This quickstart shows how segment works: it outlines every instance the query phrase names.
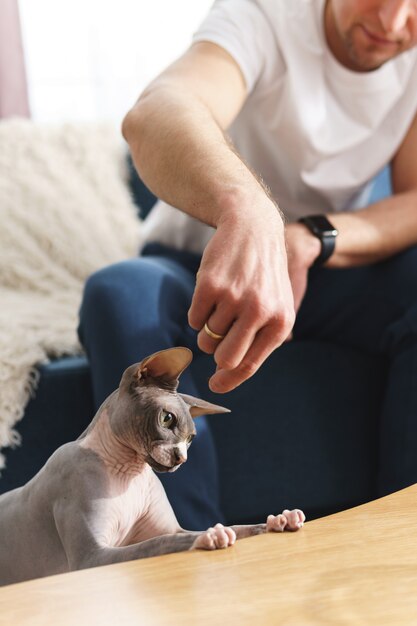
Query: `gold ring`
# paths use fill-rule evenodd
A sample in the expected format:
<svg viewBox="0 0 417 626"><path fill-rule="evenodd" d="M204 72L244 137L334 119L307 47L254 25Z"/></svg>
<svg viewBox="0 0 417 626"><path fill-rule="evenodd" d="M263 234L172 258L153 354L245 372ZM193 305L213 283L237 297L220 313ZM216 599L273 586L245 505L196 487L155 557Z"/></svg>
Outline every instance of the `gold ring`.
<svg viewBox="0 0 417 626"><path fill-rule="evenodd" d="M216 340L220 340L224 339L225 335L218 334L214 332L208 327L207 323L205 323L204 327L204 331L212 338Z"/></svg>

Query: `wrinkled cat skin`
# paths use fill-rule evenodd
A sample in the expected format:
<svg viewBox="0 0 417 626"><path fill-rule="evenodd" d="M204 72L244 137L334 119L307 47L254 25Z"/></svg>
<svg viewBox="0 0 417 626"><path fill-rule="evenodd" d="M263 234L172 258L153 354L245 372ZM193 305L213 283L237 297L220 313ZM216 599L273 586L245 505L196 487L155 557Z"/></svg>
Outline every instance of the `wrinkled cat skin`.
<svg viewBox="0 0 417 626"><path fill-rule="evenodd" d="M305 518L301 510L283 511L282 515L268 517L266 524L226 527L219 524L203 532L188 532L179 526L161 483L153 471L162 472L176 471L187 458L187 450L195 433L193 418L202 414L229 412L224 408L177 392L178 378L191 361L192 355L187 348L171 348L154 354L124 372L118 389L105 400L88 428L78 439L59 448L35 477L24 486L0 496L0 584L9 584L29 579L91 567L192 549L218 549L232 545L237 539L271 531L296 530L302 526Z"/></svg>

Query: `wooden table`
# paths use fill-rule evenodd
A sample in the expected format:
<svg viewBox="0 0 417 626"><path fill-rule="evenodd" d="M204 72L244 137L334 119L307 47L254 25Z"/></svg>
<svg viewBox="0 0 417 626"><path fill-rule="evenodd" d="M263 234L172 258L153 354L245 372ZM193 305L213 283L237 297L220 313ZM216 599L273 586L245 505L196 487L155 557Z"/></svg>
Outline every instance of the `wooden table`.
<svg viewBox="0 0 417 626"><path fill-rule="evenodd" d="M271 534L242 540L230 549L214 552L181 553L50 577L0 588L0 624L9 626L40 625L120 626L124 625L163 626L188 625L257 626L280 624L292 625L317 624L336 625L345 624L407 626L417 624L417 484L393 495L347 511L307 523L302 531L295 533Z"/></svg>

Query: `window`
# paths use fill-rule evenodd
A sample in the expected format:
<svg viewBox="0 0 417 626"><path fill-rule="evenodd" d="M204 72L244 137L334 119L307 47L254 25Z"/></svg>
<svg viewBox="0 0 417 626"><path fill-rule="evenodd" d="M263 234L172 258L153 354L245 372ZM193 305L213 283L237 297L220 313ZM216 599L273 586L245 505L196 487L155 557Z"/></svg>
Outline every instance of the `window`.
<svg viewBox="0 0 417 626"><path fill-rule="evenodd" d="M118 124L146 84L160 71L188 47L192 34L212 4L212 0L108 0L35 0L19 0L19 5L25 54L32 119L49 122L72 121L113 120Z"/></svg>

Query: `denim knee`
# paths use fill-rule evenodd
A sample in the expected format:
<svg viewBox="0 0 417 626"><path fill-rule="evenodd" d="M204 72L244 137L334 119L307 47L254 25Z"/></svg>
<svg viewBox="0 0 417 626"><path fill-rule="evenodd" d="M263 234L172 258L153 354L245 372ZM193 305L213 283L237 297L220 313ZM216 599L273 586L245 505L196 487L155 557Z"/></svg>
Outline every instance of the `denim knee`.
<svg viewBox="0 0 417 626"><path fill-rule="evenodd" d="M98 326L105 332L120 334L121 339L125 340L131 335L143 337L163 333L172 338L173 333L179 333L187 324L187 314L194 288L194 275L175 261L159 257L140 257L118 263L100 270L89 277L85 286L80 313L79 336L84 345L91 328Z"/></svg>
<svg viewBox="0 0 417 626"><path fill-rule="evenodd" d="M129 276L132 272L132 268L127 267L131 264L130 260L106 267L92 274L87 280L84 287L83 296L79 316L78 334L82 343L84 342L85 334L85 329L90 323L94 323L98 317L109 316L109 323L113 322L117 323L117 315L116 311L117 305L124 307L122 302L128 289Z"/></svg>

